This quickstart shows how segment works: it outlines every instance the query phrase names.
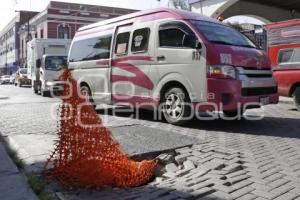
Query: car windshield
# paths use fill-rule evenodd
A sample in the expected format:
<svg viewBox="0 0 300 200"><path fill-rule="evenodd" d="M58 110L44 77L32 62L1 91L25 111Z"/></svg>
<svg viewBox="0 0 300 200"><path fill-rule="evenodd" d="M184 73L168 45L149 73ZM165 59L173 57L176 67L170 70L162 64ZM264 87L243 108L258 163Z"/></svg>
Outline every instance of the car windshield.
<svg viewBox="0 0 300 200"><path fill-rule="evenodd" d="M20 74L26 75L27 73L27 69L20 69Z"/></svg>
<svg viewBox="0 0 300 200"><path fill-rule="evenodd" d="M207 40L213 43L228 45L239 46L243 47L256 48L255 44L249 39L245 36L236 30L232 28L231 27L216 23L203 21L193 20L191 20L192 24L204 35Z"/></svg>
<svg viewBox="0 0 300 200"><path fill-rule="evenodd" d="M10 78L10 76L8 75L4 75L3 78Z"/></svg>
<svg viewBox="0 0 300 200"><path fill-rule="evenodd" d="M59 71L66 68L67 58L66 56L48 56L47 58L46 56L45 63L45 68L46 70L55 71Z"/></svg>

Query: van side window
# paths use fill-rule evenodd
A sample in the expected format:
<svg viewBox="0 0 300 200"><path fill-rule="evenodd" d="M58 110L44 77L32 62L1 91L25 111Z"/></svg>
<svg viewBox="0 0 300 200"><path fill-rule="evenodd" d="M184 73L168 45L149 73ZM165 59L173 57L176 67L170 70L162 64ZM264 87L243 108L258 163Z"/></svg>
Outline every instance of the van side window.
<svg viewBox="0 0 300 200"><path fill-rule="evenodd" d="M131 51L134 53L142 53L147 51L148 49L149 37L150 33L150 29L148 28L142 28L144 29L139 29L135 31L134 30L132 43L131 47Z"/></svg>
<svg viewBox="0 0 300 200"><path fill-rule="evenodd" d="M159 46L162 47L185 48L195 48L197 41L197 37L189 27L183 23L179 22L170 22L172 23L167 23L160 26L159 31Z"/></svg>
<svg viewBox="0 0 300 200"><path fill-rule="evenodd" d="M116 46L115 53L118 55L127 55L128 51L129 41L130 36L130 32L124 32L126 33L122 33L118 34L116 41Z"/></svg>
<svg viewBox="0 0 300 200"><path fill-rule="evenodd" d="M278 59L278 63L280 64L291 63L292 61L293 56L294 52L294 49L288 49L280 51Z"/></svg>
<svg viewBox="0 0 300 200"><path fill-rule="evenodd" d="M94 60L105 59L109 59L110 57L110 53L112 37L110 34L109 36L105 36L92 38L87 39L74 42L70 53L70 59L69 57L70 62L89 61Z"/></svg>

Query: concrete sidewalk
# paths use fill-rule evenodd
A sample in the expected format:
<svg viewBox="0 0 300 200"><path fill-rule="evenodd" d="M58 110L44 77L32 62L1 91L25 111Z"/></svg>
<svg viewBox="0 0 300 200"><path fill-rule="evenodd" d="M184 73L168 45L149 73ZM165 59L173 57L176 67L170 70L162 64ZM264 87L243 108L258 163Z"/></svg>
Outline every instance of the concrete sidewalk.
<svg viewBox="0 0 300 200"><path fill-rule="evenodd" d="M24 176L20 172L7 154L2 140L0 140L0 188L1 200L38 200L38 198L33 192L26 181Z"/></svg>

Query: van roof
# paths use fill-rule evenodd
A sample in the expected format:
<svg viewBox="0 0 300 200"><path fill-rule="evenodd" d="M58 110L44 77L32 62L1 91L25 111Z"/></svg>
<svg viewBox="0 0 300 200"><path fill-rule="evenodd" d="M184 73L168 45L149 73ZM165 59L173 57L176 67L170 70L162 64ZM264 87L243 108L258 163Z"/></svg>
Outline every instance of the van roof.
<svg viewBox="0 0 300 200"><path fill-rule="evenodd" d="M221 23L218 20L199 14L193 12L166 8L155 8L157 9L153 9L142 11L141 11L126 15L106 20L91 24L83 27L79 29L79 31L83 31L101 26L107 25L115 23L134 18L159 13L165 12L169 13L175 17L177 19L192 19L206 21L217 23Z"/></svg>

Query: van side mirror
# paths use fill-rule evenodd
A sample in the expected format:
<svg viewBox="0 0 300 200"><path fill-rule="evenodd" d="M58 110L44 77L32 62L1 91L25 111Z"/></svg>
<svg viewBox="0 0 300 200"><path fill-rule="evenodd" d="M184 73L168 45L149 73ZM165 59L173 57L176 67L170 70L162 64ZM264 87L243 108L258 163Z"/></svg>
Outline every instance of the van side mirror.
<svg viewBox="0 0 300 200"><path fill-rule="evenodd" d="M36 62L36 67L39 68L41 67L41 59L37 59Z"/></svg>
<svg viewBox="0 0 300 200"><path fill-rule="evenodd" d="M197 50L201 50L202 49L202 45L200 41L197 40L195 46L195 47Z"/></svg>

